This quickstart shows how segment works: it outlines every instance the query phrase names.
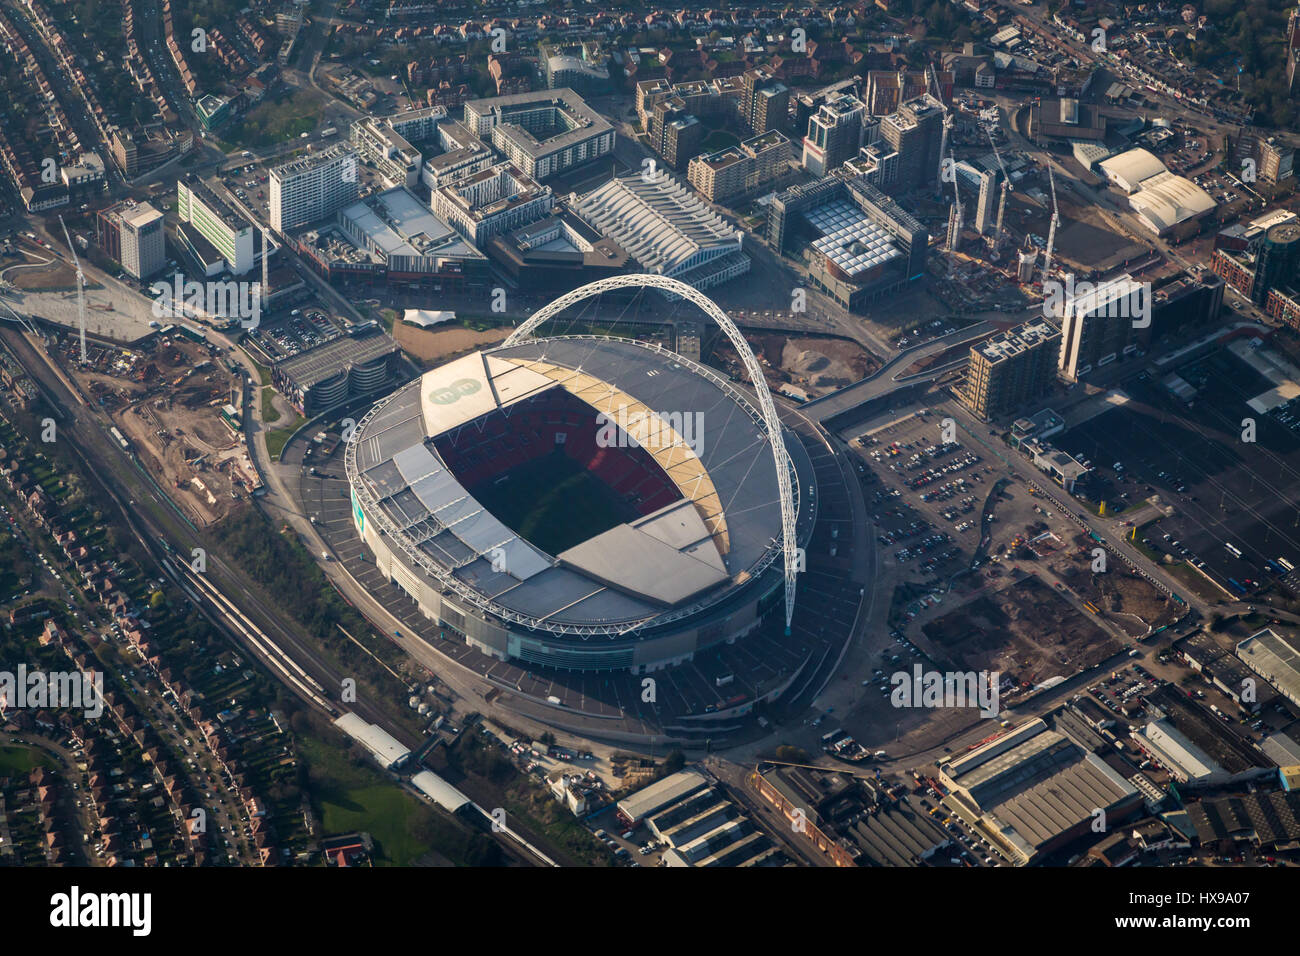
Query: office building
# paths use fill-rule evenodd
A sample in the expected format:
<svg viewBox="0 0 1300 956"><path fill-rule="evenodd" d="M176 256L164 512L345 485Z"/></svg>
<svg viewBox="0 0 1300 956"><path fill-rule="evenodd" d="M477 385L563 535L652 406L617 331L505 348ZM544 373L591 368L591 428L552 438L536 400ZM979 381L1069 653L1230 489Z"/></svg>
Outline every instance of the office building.
<svg viewBox="0 0 1300 956"><path fill-rule="evenodd" d="M538 181L611 153L614 147L614 129L571 88L530 92L471 101L464 105L464 125L480 139L490 139L494 147L525 175Z"/></svg>
<svg viewBox="0 0 1300 956"><path fill-rule="evenodd" d="M337 144L321 152L307 155L271 169L269 176L269 200L270 224L280 234L333 216L338 210L355 201L359 193L356 151L348 145Z"/></svg>
<svg viewBox="0 0 1300 956"><path fill-rule="evenodd" d="M193 232L213 248L223 261L225 269L235 275L243 275L253 268L255 263L255 231L252 224L236 211L196 175L189 174L177 182L177 216L182 226L178 233L182 242L192 247L198 261L208 261L211 257L199 251L200 243L193 239Z"/></svg>
<svg viewBox="0 0 1300 956"><path fill-rule="evenodd" d="M986 421L1005 416L1049 394L1053 385L1060 332L1043 318L1014 327L971 346L969 367L958 397L975 414Z"/></svg>
<svg viewBox="0 0 1300 956"><path fill-rule="evenodd" d="M1126 274L1096 285L1086 284L1078 294L1068 292L1060 308L1061 333L1059 371L1067 381L1077 381L1094 370L1138 351L1138 326L1145 327L1151 305L1149 288Z"/></svg>
<svg viewBox="0 0 1300 956"><path fill-rule="evenodd" d="M119 263L127 274L138 280L143 280L160 271L166 263L165 240L163 228L164 215L147 202L138 203L128 200L99 212L96 219L98 243L110 257Z"/></svg>
<svg viewBox="0 0 1300 956"><path fill-rule="evenodd" d="M770 247L784 255L808 250L808 283L849 311L860 311L869 303L894 292L924 275L930 235L922 224L864 178L839 174L783 191L769 203L766 239Z"/></svg>

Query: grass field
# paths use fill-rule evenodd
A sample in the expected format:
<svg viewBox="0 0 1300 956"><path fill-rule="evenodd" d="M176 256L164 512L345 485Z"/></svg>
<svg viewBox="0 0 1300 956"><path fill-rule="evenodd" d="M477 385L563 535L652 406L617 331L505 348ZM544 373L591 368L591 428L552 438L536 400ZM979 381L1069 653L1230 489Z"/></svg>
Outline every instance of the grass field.
<svg viewBox="0 0 1300 956"><path fill-rule="evenodd" d="M19 775L24 775L29 773L38 766L42 766L48 769L57 769L57 763L53 758L35 749L21 746L6 746L0 748L0 776Z"/></svg>
<svg viewBox="0 0 1300 956"><path fill-rule="evenodd" d="M555 555L636 516L635 512L618 499L610 489L576 462L557 451L517 467L503 479L481 484L470 492L485 508L518 534L547 553Z"/></svg>
<svg viewBox="0 0 1300 956"><path fill-rule="evenodd" d="M305 737L300 743L310 769L312 804L321 817L322 831L325 835L338 835L355 831L369 832L375 840L377 862L407 867L431 850L441 853L456 862L462 857L464 836L453 823L442 818L432 809L375 770L356 766L340 751L319 740Z"/></svg>
<svg viewBox="0 0 1300 956"><path fill-rule="evenodd" d="M273 460L277 460L292 434L307 420L298 414L293 422L283 427L266 432L266 442L268 453Z"/></svg>

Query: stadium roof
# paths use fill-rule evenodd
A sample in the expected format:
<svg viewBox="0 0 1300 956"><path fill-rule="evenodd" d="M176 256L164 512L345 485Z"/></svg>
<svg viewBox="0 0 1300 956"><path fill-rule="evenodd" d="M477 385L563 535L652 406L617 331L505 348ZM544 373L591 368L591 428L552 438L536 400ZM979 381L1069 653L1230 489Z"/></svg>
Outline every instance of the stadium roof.
<svg viewBox="0 0 1300 956"><path fill-rule="evenodd" d="M649 621L666 609L696 599L707 606L732 592L721 584L742 585L768 567L780 549L781 516L774 461L761 418L739 390L672 353L630 341L589 338L542 339L469 355L431 372L395 392L369 415L356 435L354 486L374 502L378 527L429 577L454 580L498 610L525 617L530 625L553 630L584 626L610 633ZM431 437L481 425L483 417L558 387L591 406L593 431L601 410L653 457L680 493L677 500L650 514L605 531L557 555L549 555L516 534L477 502L442 460ZM651 413L671 409L697 414L704 427L688 441L676 432L671 418ZM660 428L662 437L652 448L645 429Z"/></svg>
<svg viewBox="0 0 1300 956"><path fill-rule="evenodd" d="M697 253L716 247L739 247L736 231L675 179L663 173L654 182L646 182L638 175L613 179L577 200L575 211L602 233L629 251L647 272L672 275Z"/></svg>

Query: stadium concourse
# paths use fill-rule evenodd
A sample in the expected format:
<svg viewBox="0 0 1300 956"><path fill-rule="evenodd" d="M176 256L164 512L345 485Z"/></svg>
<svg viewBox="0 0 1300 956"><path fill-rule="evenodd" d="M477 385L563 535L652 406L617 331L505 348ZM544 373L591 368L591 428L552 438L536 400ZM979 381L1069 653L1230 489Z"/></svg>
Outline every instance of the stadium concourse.
<svg viewBox="0 0 1300 956"><path fill-rule="evenodd" d="M334 556L413 635L491 682L501 703L555 725L616 735L705 736L721 744L760 700L769 715L805 703L827 680L855 621L862 589L844 570L853 554L850 534L832 544L832 527L852 519L841 468L820 435L795 412L785 409L785 442L799 495L798 538L807 548L807 567L798 580L811 614L796 609L789 636L782 625L781 519L773 457L762 417L745 392L719 375L660 347L629 340L584 336L532 340L466 356L397 390L363 417L352 442L306 469L304 442L287 449L285 464L301 464L299 492ZM658 683L654 701L644 699L641 675L650 671Z"/></svg>

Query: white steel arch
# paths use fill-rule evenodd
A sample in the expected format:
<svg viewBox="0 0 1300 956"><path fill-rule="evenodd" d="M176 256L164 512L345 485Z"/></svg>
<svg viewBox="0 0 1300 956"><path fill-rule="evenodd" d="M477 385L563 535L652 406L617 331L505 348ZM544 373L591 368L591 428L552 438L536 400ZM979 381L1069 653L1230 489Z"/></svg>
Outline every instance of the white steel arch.
<svg viewBox="0 0 1300 956"><path fill-rule="evenodd" d="M503 348L527 340L539 325L576 303L611 290L626 288L653 288L672 293L691 302L716 322L727 336L744 364L756 393L775 461L782 520L785 591L785 617L787 634L792 622L798 565L794 492L791 476L793 467L785 446L775 406L761 368L742 334L727 314L714 302L695 288L679 280L663 275L643 273L613 276L584 285L548 303L515 329L505 341Z"/></svg>

